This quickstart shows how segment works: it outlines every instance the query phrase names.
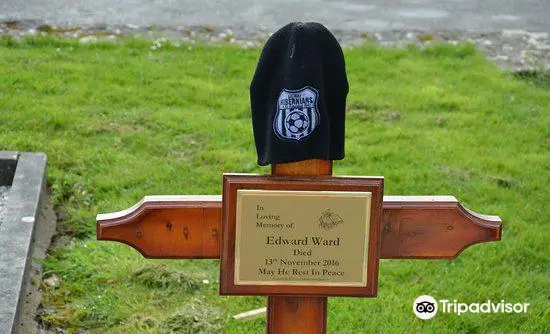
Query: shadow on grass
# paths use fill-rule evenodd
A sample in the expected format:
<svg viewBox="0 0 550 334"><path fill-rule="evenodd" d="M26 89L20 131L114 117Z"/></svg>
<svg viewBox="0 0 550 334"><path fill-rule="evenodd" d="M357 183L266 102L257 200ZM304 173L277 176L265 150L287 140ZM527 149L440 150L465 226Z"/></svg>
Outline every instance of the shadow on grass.
<svg viewBox="0 0 550 334"><path fill-rule="evenodd" d="M525 81L529 82L541 88L550 89L550 72L548 71L524 70L522 71L517 71L512 74L514 78Z"/></svg>

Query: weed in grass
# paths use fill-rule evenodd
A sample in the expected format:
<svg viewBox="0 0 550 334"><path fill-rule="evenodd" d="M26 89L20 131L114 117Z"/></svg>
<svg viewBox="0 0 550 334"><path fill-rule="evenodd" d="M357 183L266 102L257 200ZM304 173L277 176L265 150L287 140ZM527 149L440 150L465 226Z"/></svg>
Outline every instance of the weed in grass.
<svg viewBox="0 0 550 334"><path fill-rule="evenodd" d="M169 268L163 264L153 264L151 265L143 266L135 270L132 274L132 279L137 282L143 284L149 288L172 289L188 292L193 292L199 290L200 286L200 280L180 271Z"/></svg>
<svg viewBox="0 0 550 334"><path fill-rule="evenodd" d="M220 333L223 327L223 318L221 310L204 305L198 304L187 304L185 307L180 309L172 314L159 325L160 332L163 334L193 334L198 333L209 334Z"/></svg>
<svg viewBox="0 0 550 334"><path fill-rule="evenodd" d="M60 314L54 314L49 314L45 315L40 318L40 323L44 325L45 327L54 328L65 328L69 326L70 324L67 318Z"/></svg>
<svg viewBox="0 0 550 334"><path fill-rule="evenodd" d="M126 320L124 327L119 331L122 333L133 333L137 332L146 333L157 333L159 332L158 328L160 325L157 319L145 314L136 314L131 317L127 322Z"/></svg>

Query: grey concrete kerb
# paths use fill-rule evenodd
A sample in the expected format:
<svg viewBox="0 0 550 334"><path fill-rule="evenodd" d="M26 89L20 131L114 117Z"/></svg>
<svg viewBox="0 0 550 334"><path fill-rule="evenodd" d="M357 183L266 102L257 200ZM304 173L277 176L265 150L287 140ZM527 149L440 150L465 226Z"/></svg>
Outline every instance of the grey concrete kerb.
<svg viewBox="0 0 550 334"><path fill-rule="evenodd" d="M30 252L34 236L35 224L39 210L41 196L45 183L46 155L39 153L21 153L0 151L0 186L11 186L5 212L0 228L0 333L16 333L19 320L19 314L22 302L22 293L30 261Z"/></svg>

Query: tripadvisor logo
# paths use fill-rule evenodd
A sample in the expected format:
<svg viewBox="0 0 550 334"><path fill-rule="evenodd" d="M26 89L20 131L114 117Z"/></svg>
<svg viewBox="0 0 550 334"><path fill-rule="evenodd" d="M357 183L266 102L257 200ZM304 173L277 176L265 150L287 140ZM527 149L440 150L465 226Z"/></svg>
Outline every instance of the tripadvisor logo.
<svg viewBox="0 0 550 334"><path fill-rule="evenodd" d="M432 296L427 295L423 295L415 299L413 306L413 311L418 318L425 320L433 318L437 313L440 306L440 311L444 313L454 313L460 316L461 314L468 313L526 313L529 305L529 303L507 303L503 300L496 303L489 300L483 303L460 303L455 300L451 302L451 301L444 299L439 300L440 305L438 303Z"/></svg>
<svg viewBox="0 0 550 334"><path fill-rule="evenodd" d="M437 313L438 309L438 305L436 300L431 296L427 295L423 295L415 299L413 306L413 311L417 317L421 319L426 320L433 318Z"/></svg>

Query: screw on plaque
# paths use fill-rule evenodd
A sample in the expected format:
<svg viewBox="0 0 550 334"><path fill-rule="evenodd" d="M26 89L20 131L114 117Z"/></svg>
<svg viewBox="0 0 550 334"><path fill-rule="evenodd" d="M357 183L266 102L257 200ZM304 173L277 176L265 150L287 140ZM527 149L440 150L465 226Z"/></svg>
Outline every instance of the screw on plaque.
<svg viewBox="0 0 550 334"><path fill-rule="evenodd" d="M167 229L171 231L173 226L171 222L169 221L168 220L165 224Z"/></svg>

